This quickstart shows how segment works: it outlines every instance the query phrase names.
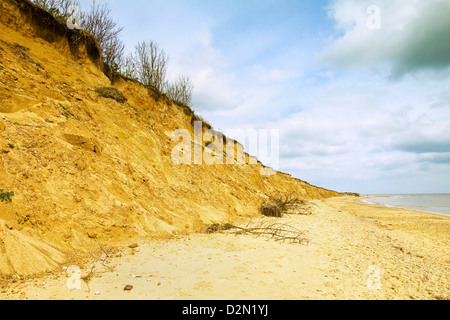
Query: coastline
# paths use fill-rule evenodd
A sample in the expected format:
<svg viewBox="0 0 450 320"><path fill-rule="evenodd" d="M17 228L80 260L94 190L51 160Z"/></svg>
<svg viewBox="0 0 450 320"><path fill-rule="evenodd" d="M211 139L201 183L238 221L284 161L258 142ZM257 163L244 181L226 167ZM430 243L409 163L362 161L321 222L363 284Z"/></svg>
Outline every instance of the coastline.
<svg viewBox="0 0 450 320"><path fill-rule="evenodd" d="M372 199L383 198L387 198L399 196L427 196L428 194L388 194L384 195L372 195L374 196L367 195L361 196L360 199L361 202L370 205L380 205L389 208L397 208L406 210L415 211L432 214L442 215L447 217L450 216L450 213L439 212L435 211L430 211L419 208L416 208L413 206L408 207L407 205L397 204L391 204L382 202L378 202L375 200L371 201L367 201L365 200ZM429 194L430 195L440 195L440 194ZM450 194L441 194L443 195L445 195L450 196Z"/></svg>
<svg viewBox="0 0 450 320"><path fill-rule="evenodd" d="M302 230L309 241L307 245L277 242L269 238L225 233L204 234L199 233L175 237L171 239L149 239L140 241L135 251L126 244L119 246L120 254L109 257L101 264L97 264L88 285L82 281L80 290L68 290L67 285L67 274L62 270L39 279L21 280L1 290L0 299L82 299L105 300L115 299L182 300L327 300L432 299L450 299L450 274L448 254L450 250L450 217L401 209L361 203L359 198L344 197L312 201L313 215L287 215L282 218L258 218L290 225ZM130 292L122 290L126 284L134 286Z"/></svg>

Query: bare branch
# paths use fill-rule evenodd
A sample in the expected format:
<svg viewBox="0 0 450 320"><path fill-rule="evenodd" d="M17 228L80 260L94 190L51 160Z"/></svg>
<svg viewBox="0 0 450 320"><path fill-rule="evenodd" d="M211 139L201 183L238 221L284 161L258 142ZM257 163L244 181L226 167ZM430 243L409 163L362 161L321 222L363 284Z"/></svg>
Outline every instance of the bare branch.
<svg viewBox="0 0 450 320"><path fill-rule="evenodd" d="M106 4L99 4L93 0L90 10L86 12L81 11L80 27L94 37L99 45L102 53L103 61L111 67L114 71L118 71L124 62L124 52L125 46L120 37L124 27L119 27L117 22L112 19L111 15L111 11ZM58 19L65 21L69 18L69 7L73 5L79 6L78 0L31 0L37 5L50 13Z"/></svg>
<svg viewBox="0 0 450 320"><path fill-rule="evenodd" d="M123 42L119 37L123 30L123 27L119 27L117 22L112 19L111 15L111 11L106 4L99 4L94 0L89 11L87 13L83 11L81 18L81 28L95 37L102 51L102 55L105 63L107 64L117 71L123 63L125 46Z"/></svg>
<svg viewBox="0 0 450 320"><path fill-rule="evenodd" d="M185 76L179 76L179 78L173 83L167 85L166 92L169 97L173 100L181 103L187 106L190 106L192 98L192 94L194 86L190 79Z"/></svg>
<svg viewBox="0 0 450 320"><path fill-rule="evenodd" d="M129 56L128 67L134 67L134 73L137 78L143 85L156 87L155 88L162 93L166 85L166 75L168 58L163 50L160 49L158 44L152 41L144 42L146 41L137 43L135 53Z"/></svg>
<svg viewBox="0 0 450 320"><path fill-rule="evenodd" d="M308 239L304 237L304 233L296 228L290 225L282 223L275 223L268 221L262 220L257 224L253 226L249 223L244 227L236 226L228 223L222 225L218 224L214 224L208 227L206 230L207 233L214 233L227 231L233 234L244 235L249 234L259 236L270 236L270 238L276 241L289 241L290 243L294 243L303 244L308 243ZM231 232L232 229L236 230Z"/></svg>

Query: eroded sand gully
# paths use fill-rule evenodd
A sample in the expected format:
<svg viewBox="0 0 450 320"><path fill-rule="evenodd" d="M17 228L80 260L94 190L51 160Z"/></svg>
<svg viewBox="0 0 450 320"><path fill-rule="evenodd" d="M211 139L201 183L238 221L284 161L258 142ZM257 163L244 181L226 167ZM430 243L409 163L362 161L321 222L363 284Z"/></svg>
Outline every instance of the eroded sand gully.
<svg viewBox="0 0 450 320"><path fill-rule="evenodd" d="M80 289L69 290L67 286L67 276L64 270L39 279L18 282L2 291L0 299L191 299L287 299L291 300L304 299L448 299L450 295L449 283L450 267L449 261L450 217L363 204L356 199L343 197L315 201L314 214L306 216L298 215L288 215L276 221L288 224L304 231L310 242L306 245L277 242L266 237L220 233L208 234L200 233L163 240L142 240L136 249L131 249L126 245L120 248L120 253L106 258L102 263L97 263L88 282L82 281ZM132 285L133 289L129 291L122 290L127 285ZM84 269L90 269L93 265L86 265Z"/></svg>

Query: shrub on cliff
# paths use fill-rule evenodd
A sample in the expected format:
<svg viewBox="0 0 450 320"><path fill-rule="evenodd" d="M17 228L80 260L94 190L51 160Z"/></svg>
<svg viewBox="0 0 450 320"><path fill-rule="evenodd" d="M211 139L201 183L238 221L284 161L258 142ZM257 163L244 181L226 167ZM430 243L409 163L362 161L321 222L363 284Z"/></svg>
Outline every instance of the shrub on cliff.
<svg viewBox="0 0 450 320"><path fill-rule="evenodd" d="M99 4L93 0L89 11L80 11L79 20L77 23L79 27L93 36L96 40L101 50L103 61L115 71L119 70L123 64L125 47L123 42L120 37L123 30L111 16L111 11L106 4ZM72 17L76 15L76 12L70 10L71 6L80 6L76 0L32 0L33 3L52 14L56 19L65 23Z"/></svg>
<svg viewBox="0 0 450 320"><path fill-rule="evenodd" d="M145 86L154 88L161 94L165 95L182 106L191 107L193 88L193 84L189 78L185 76L179 76L174 82L169 82L166 78L168 57L155 41L147 41L139 42L135 47L135 52L127 56L124 53L125 47L124 43L121 39L121 35L123 28L112 18L110 8L105 4L99 4L93 0L89 11L82 11L77 0L31 0L33 3L52 14L56 19L64 23L69 23L82 29L94 37L100 48L104 63L111 69L107 76L111 79L114 78L114 74L121 74L126 77L137 81L141 83ZM76 11L73 6L76 6Z"/></svg>
<svg viewBox="0 0 450 320"><path fill-rule="evenodd" d="M0 201L3 202L12 202L12 197L14 196L14 192L4 192L3 189L0 189Z"/></svg>
<svg viewBox="0 0 450 320"><path fill-rule="evenodd" d="M172 83L168 83L165 90L167 95L173 100L182 104L186 106L191 106L192 95L194 86L190 79L185 76L180 76L176 81Z"/></svg>

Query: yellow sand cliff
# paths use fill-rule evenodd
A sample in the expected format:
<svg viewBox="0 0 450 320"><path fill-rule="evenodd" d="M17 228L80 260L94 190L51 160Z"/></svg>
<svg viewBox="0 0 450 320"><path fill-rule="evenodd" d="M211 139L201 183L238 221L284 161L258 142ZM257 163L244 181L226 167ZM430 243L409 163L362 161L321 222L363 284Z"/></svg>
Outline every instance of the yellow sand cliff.
<svg viewBox="0 0 450 320"><path fill-rule="evenodd" d="M288 192L294 191L304 199L319 199L340 195L336 192L316 187L282 173L266 176L261 174L262 165L175 165L171 158L171 151L177 143L171 140L172 131L181 128L194 132L192 122L199 118L190 111L172 102L167 98L133 81L118 79L112 84L110 71L103 64L97 47L90 37L79 31L71 31L44 12L24 0L7 0L0 3L0 189L15 192L11 202L0 203L0 275L29 275L48 271L80 255L87 254L122 241L144 237L161 237L198 231L203 225L258 215L258 209L264 197L278 191ZM96 90L105 87L113 87L125 96L126 103L101 96Z"/></svg>

